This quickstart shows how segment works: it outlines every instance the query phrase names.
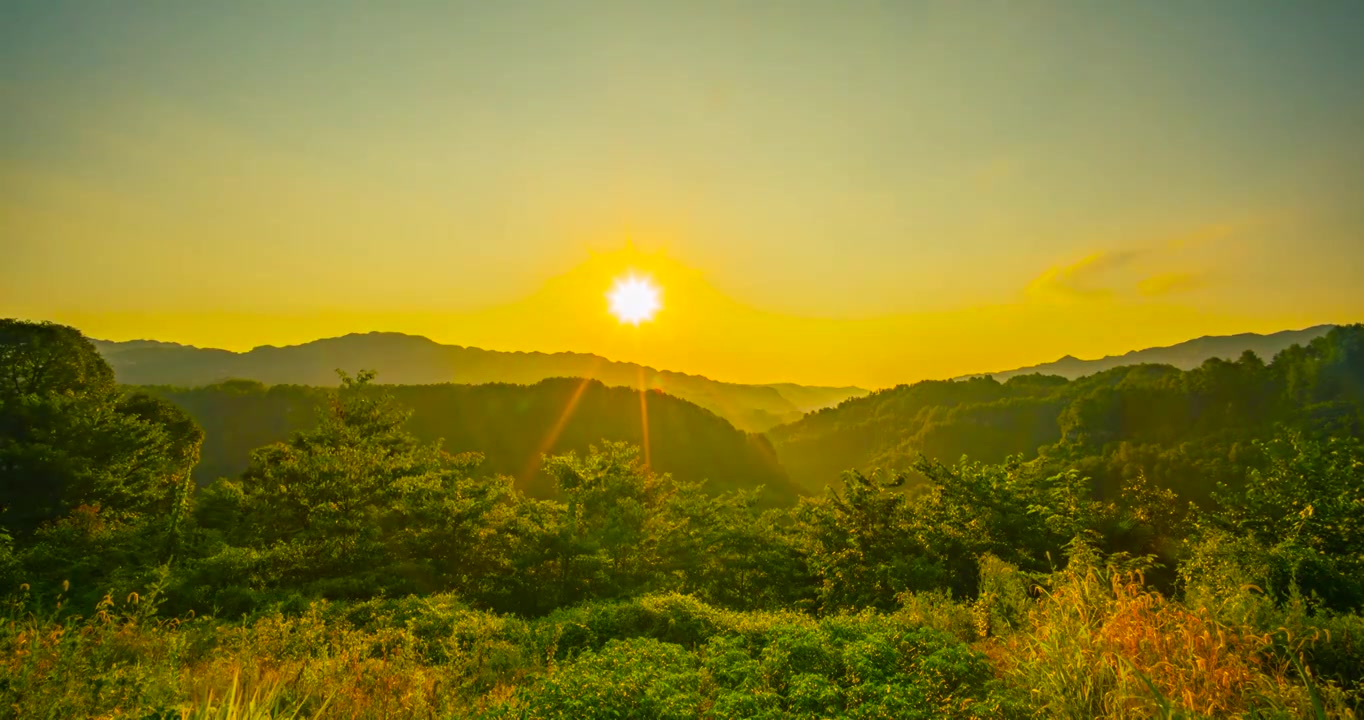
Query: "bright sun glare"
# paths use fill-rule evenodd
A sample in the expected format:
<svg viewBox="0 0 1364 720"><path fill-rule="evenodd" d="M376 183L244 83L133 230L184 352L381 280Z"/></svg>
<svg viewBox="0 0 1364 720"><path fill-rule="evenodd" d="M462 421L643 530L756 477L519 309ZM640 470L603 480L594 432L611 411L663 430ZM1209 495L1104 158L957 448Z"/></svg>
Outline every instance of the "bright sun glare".
<svg viewBox="0 0 1364 720"><path fill-rule="evenodd" d="M642 322L652 320L655 313L661 306L658 289L646 278L639 278L632 275L617 280L607 296L610 304L610 312L618 318L620 322L638 325Z"/></svg>

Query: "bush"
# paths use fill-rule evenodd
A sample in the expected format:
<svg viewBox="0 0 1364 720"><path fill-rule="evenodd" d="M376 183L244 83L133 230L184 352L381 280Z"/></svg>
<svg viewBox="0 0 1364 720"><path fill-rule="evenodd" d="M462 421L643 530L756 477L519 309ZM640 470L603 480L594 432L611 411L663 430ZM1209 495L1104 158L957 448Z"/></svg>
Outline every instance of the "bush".
<svg viewBox="0 0 1364 720"><path fill-rule="evenodd" d="M556 628L555 654L559 658L568 658L581 651L599 649L611 640L644 637L681 645L691 648L703 643L720 630L727 619L726 614L689 596L671 593L646 596L632 600L590 603L556 611L545 618L543 624Z"/></svg>
<svg viewBox="0 0 1364 720"><path fill-rule="evenodd" d="M487 717L510 717L530 719L553 718L592 720L599 718L652 720L689 719L699 717L702 701L701 678L696 657L681 646L646 638L611 640L599 651L587 650L573 661L558 668L539 681L519 691L511 701L488 712Z"/></svg>
<svg viewBox="0 0 1364 720"><path fill-rule="evenodd" d="M1020 698L995 681L987 658L947 635L880 614L834 616L819 621L795 615L783 622L736 622L728 628L717 627L709 639L693 649L649 637L609 640L599 649L586 649L489 712L491 717L564 718L702 717L715 718L990 718L1022 714ZM722 619L737 620L737 615L721 614Z"/></svg>
<svg viewBox="0 0 1364 720"><path fill-rule="evenodd" d="M1021 699L995 682L987 658L937 630L909 625L882 614L831 617L817 623L777 626L758 639L731 635L714 638L701 653L714 684L714 717L744 717L951 718L1004 717L1021 713Z"/></svg>

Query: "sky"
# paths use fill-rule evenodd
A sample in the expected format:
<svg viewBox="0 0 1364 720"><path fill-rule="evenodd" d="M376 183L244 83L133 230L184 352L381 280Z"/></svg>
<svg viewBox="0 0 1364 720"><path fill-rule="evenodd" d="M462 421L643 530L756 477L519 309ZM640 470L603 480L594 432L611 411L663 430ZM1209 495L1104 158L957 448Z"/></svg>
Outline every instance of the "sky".
<svg viewBox="0 0 1364 720"><path fill-rule="evenodd" d="M80 2L15 0L0 8L0 316L59 321L102 339L150 338L238 350L373 330L411 332L442 342L504 350L581 351L734 381L888 385L1170 344L1201 335L1264 332L1364 319L1364 2L707 2ZM606 291L626 272L654 278L664 306L652 322L623 326L607 312Z"/></svg>

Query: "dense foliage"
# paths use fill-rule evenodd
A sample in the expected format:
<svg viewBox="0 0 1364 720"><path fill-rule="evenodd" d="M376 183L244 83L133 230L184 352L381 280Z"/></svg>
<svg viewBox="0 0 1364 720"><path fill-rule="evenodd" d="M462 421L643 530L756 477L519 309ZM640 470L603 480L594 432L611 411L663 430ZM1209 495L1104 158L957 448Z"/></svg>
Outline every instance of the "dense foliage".
<svg viewBox="0 0 1364 720"><path fill-rule="evenodd" d="M1359 440L1361 327L1341 329L1265 364L1250 356L1186 373L1148 366L1071 382L1039 377L921 385L877 398L936 418L949 398L976 398L941 417L998 425L1058 402L1058 444L1040 455L946 462L920 455L885 472L847 472L837 487L788 507L763 506L754 492L720 488L658 472L632 443L608 442L542 460L549 491L533 498L471 451L451 453L438 440L411 432L417 415L363 372L309 398L315 418L254 451L244 469L196 490L188 475L203 437L186 415L162 399L117 388L85 339L66 327L6 322L0 404L0 584L12 593L0 631L0 717L149 717L236 712L241 716L625 718L720 717L1354 717L1364 699L1364 444ZM1221 483L1186 492L1165 469L1170 448L1208 465ZM259 399L270 391L230 383L212 391ZM1088 472L1123 466L1095 484Z"/></svg>
<svg viewBox="0 0 1364 720"><path fill-rule="evenodd" d="M1205 502L1220 482L1239 482L1246 464L1254 461L1255 443L1271 439L1282 426L1309 432L1357 436L1364 425L1364 326L1337 327L1305 346L1292 346L1268 362L1247 351L1235 362L1214 358L1187 372L1168 365L1134 365L1118 367L1074 380L1044 375L1015 376L1002 383L988 377L957 381L931 381L880 391L813 414L769 433L779 457L793 479L811 494L836 481L843 470L877 467L908 470L920 455L953 463L964 455L978 461L998 463L1013 455L1041 459L1053 470L1075 469L1092 478L1101 497L1116 498L1124 484L1142 475L1158 487L1173 488L1185 497Z"/></svg>

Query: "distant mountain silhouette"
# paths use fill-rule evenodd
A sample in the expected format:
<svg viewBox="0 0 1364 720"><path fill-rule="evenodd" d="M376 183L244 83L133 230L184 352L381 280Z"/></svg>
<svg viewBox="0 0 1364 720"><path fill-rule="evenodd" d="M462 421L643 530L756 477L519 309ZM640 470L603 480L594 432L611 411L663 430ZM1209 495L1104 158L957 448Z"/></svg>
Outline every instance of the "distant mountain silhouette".
<svg viewBox="0 0 1364 720"><path fill-rule="evenodd" d="M1264 335L1249 333L1225 336L1206 336L1165 347L1149 348L1093 360L1083 360L1067 355L1054 362L994 373L978 373L957 378L991 377L1002 382L1012 377L1032 374L1055 375L1073 379L1123 366L1142 364L1170 365L1183 370L1195 369L1212 357L1233 361L1248 349L1267 361L1291 345L1306 345L1316 338L1326 335L1336 325L1319 325L1300 330L1289 330Z"/></svg>
<svg viewBox="0 0 1364 720"><path fill-rule="evenodd" d="M599 380L607 385L660 390L710 410L744 431L759 432L800 418L804 413L838 404L845 399L865 395L869 391L855 387L820 387L789 384L751 385L720 382L705 377L655 369L633 363L611 361L597 355L578 353L503 352L436 343L428 338L398 333L373 332L319 340L291 347L262 346L243 353L147 340L122 342L92 341L114 370L119 383L134 385L203 386L231 379L247 379L269 384L336 386L336 368L353 373L361 369L376 369L380 383L402 385L507 383L529 385L552 377L579 377Z"/></svg>

